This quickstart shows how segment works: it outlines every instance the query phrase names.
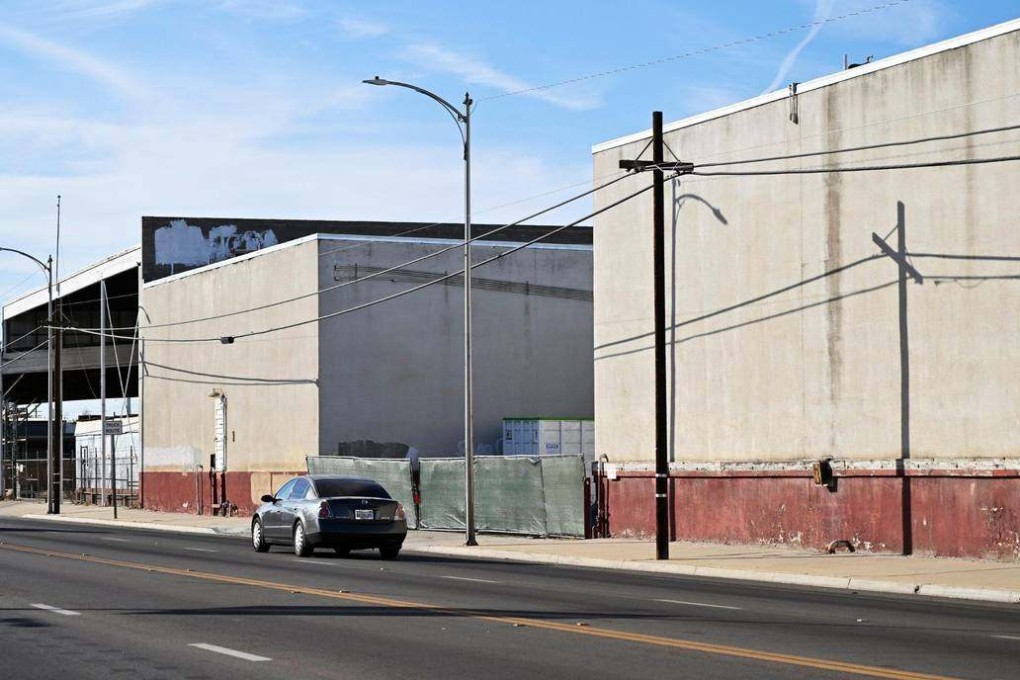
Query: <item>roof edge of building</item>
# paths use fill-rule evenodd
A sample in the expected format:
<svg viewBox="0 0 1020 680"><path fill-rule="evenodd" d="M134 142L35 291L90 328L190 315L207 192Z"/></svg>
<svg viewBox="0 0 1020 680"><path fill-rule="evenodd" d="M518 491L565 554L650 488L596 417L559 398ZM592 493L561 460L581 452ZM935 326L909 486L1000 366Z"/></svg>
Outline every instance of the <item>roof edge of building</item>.
<svg viewBox="0 0 1020 680"><path fill-rule="evenodd" d="M141 252L141 245L136 245L116 252L92 263L53 283L54 300L73 293L112 275L118 274L138 266ZM41 286L3 304L4 318L10 318L47 302L47 286Z"/></svg>
<svg viewBox="0 0 1020 680"><path fill-rule="evenodd" d="M817 78L797 85L797 95L841 82L866 75L943 52L963 47L1020 30L1020 18L1008 21L894 55L872 62ZM668 123L663 126L664 133L688 127L787 98L789 94L785 88ZM592 155L651 138L651 128L594 145L591 151Z"/></svg>
<svg viewBox="0 0 1020 680"><path fill-rule="evenodd" d="M313 241L360 241L436 245L456 244L463 242L453 239L425 238L314 233L248 253L198 267L143 283L145 289L185 278L189 276L208 272L218 268L242 262L291 247L295 247ZM527 247L532 248L554 250L565 250L587 252L593 252L593 244L536 243ZM475 245L483 247L504 247L511 248L523 245L519 242L486 241L482 242L476 241Z"/></svg>

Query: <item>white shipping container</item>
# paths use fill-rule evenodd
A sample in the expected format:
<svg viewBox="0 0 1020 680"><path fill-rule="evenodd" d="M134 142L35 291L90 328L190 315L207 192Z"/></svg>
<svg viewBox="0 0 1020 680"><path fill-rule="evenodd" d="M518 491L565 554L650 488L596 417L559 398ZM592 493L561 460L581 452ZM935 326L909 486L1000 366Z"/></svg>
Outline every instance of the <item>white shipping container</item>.
<svg viewBox="0 0 1020 680"><path fill-rule="evenodd" d="M583 455L586 463L595 459L594 421L588 419L503 418L503 455Z"/></svg>

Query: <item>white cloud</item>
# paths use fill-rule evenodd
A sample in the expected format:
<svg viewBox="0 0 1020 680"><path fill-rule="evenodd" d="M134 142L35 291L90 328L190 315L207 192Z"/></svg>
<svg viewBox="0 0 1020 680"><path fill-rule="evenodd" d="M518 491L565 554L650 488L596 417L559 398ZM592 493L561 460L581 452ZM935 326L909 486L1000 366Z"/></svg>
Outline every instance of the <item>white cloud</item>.
<svg viewBox="0 0 1020 680"><path fill-rule="evenodd" d="M463 163L456 144L371 146L342 140L309 148L291 148L261 143L265 136L291 129L296 119L279 113L257 120L238 118L229 110L197 120L168 119L164 122L126 125L100 124L64 117L36 117L34 125L27 115L0 121L17 124L20 138L57 136L69 147L89 147L99 161L89 172L57 176L17 173L0 176L0 242L14 242L31 253L52 251L53 202L57 193L63 195L62 270L71 271L140 240L140 215L155 214L411 221L461 220L463 201ZM590 166L585 159L569 167L558 166L514 148L476 148L473 189L478 221L511 221L535 209L521 205L485 212L485 208L532 196L569 183L590 178ZM12 286L28 274L2 265L0 289ZM560 210L561 219L586 212L587 205ZM400 158L403 170L397 173L388 159ZM539 206L555 202L548 198L537 201Z"/></svg>
<svg viewBox="0 0 1020 680"><path fill-rule="evenodd" d="M146 8L155 4L161 0L60 0L50 7L54 14L65 19L104 19L133 13Z"/></svg>
<svg viewBox="0 0 1020 680"><path fill-rule="evenodd" d="M410 45L406 50L404 56L417 65L458 76L470 84L480 85L497 89L504 93L528 90L535 85L517 77L500 71L480 60L453 51L433 43ZM598 98L590 96L573 96L560 90L535 90L521 94L570 110L586 110L597 108L601 103Z"/></svg>
<svg viewBox="0 0 1020 680"><path fill-rule="evenodd" d="M787 75L793 67L799 55L808 44L812 42L817 34L824 26L823 22L831 16L834 5L834 0L816 0L815 12L813 20L814 24L808 32L784 58L777 72L772 81L765 89L762 94L770 92L780 85L784 83Z"/></svg>
<svg viewBox="0 0 1020 680"><path fill-rule="evenodd" d="M348 17L340 20L339 25L343 32L349 37L356 39L377 37L388 33L390 29L386 24Z"/></svg>
<svg viewBox="0 0 1020 680"><path fill-rule="evenodd" d="M48 63L62 70L86 76L121 96L131 99L141 98L145 93L145 89L122 69L114 64L82 52L51 41L29 32L6 25L0 24L0 43L28 55Z"/></svg>
<svg viewBox="0 0 1020 680"><path fill-rule="evenodd" d="M944 36L954 16L954 12L944 0L909 0L898 5L860 14L840 21L827 24L832 33L853 39L871 43L886 42L905 47L912 47L930 43ZM875 7L877 0L850 0L839 4L834 14L841 15Z"/></svg>

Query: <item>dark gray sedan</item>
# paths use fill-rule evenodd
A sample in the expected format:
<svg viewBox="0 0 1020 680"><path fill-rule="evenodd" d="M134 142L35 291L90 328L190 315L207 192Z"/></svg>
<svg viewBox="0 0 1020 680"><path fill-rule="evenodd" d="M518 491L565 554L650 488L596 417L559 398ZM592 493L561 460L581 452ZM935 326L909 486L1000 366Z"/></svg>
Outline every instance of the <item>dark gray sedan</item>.
<svg viewBox="0 0 1020 680"><path fill-rule="evenodd" d="M407 533L404 507L392 498L381 485L370 479L346 476L310 475L295 478L283 485L276 494L262 496L263 504L255 511L251 527L252 545L257 552L267 552L272 544L290 544L296 555L303 557L310 555L316 547L331 547L344 556L352 550L378 548L383 559L396 559Z"/></svg>

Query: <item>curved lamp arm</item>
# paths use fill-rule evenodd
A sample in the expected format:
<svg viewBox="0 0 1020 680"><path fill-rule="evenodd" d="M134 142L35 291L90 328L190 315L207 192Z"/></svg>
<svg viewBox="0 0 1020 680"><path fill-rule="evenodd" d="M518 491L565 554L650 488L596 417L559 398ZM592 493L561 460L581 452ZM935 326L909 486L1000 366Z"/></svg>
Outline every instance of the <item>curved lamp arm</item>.
<svg viewBox="0 0 1020 680"><path fill-rule="evenodd" d="M473 103L468 95L465 95L465 112L463 113L446 100L432 92L412 84L396 81L385 80L377 76L372 79L368 79L361 81L365 84L380 86L392 85L409 89L424 95L435 101L446 110L449 115L453 118L459 129L462 139L466 145L467 141L462 124L467 124L470 113L470 105Z"/></svg>
<svg viewBox="0 0 1020 680"><path fill-rule="evenodd" d="M50 266L44 263L37 258L23 251L11 248L4 247L0 247L0 251L12 252L23 256L33 261L45 272L50 272Z"/></svg>

